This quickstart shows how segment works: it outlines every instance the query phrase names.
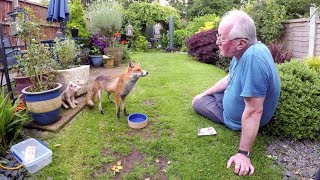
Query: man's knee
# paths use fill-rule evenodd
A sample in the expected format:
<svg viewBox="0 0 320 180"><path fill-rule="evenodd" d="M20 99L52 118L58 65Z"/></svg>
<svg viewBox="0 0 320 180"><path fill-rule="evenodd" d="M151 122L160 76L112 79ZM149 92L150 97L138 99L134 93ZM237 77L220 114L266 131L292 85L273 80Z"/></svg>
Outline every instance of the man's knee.
<svg viewBox="0 0 320 180"><path fill-rule="evenodd" d="M195 101L194 102L192 105L193 108L195 112L200 113L200 112L203 107L202 106L201 99L198 99Z"/></svg>

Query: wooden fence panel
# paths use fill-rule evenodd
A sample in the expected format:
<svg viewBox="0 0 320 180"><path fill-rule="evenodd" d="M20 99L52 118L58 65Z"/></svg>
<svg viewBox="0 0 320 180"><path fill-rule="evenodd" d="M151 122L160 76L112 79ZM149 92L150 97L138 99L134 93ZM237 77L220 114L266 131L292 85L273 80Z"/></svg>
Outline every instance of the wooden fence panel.
<svg viewBox="0 0 320 180"><path fill-rule="evenodd" d="M287 50L291 50L295 58L302 58L308 55L309 39L309 32L308 19L306 18L302 18L300 19L290 20L288 21L284 24L285 28L285 34L283 38L282 39L284 42L284 48Z"/></svg>
<svg viewBox="0 0 320 180"><path fill-rule="evenodd" d="M48 23L46 20L46 16L48 7L44 6L40 4L25 0L19 0L19 6L23 8L24 7L28 7L34 12L36 17L42 22L41 25L41 32L45 35L43 40L48 39L54 39L57 31L59 27L59 23ZM0 0L0 23L1 21L3 27L3 31L8 34L10 34L10 27L8 21L7 22L8 18L7 12L8 13L13 11L13 2L10 0ZM13 45L17 45L15 43L17 42L13 41L12 40Z"/></svg>

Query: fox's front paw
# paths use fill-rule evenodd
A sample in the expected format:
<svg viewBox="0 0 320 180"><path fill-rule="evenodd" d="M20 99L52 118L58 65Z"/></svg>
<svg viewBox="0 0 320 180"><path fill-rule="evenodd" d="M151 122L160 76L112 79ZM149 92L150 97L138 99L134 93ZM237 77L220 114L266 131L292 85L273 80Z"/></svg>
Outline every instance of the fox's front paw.
<svg viewBox="0 0 320 180"><path fill-rule="evenodd" d="M104 114L104 111L102 110L99 111L101 112L99 113Z"/></svg>

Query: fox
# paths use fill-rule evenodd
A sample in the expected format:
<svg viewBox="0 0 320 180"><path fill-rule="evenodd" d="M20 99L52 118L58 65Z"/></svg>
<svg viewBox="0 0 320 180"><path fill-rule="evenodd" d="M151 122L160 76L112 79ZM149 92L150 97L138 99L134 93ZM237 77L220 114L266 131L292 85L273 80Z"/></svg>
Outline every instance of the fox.
<svg viewBox="0 0 320 180"><path fill-rule="evenodd" d="M142 69L139 62L135 64L130 60L126 69L123 74L111 75L102 75L97 77L94 81L91 87L89 87L86 98L86 102L87 106L91 108L95 106L93 101L96 95L98 96L99 104L99 110L101 114L105 114L102 108L102 90L106 91L108 99L111 103L115 103L116 109L116 116L119 120L120 116L120 110L119 97L121 98L122 108L122 113L126 116L128 116L126 109L126 98L133 88L140 77L144 77L148 75L148 72ZM110 95L114 92L114 102L111 100Z"/></svg>

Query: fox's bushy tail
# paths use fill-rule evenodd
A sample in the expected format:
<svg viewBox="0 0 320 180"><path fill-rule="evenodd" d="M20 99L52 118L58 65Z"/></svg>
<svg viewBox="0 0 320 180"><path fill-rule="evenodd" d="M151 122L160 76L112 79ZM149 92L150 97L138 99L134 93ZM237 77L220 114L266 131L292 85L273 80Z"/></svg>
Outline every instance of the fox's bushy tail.
<svg viewBox="0 0 320 180"><path fill-rule="evenodd" d="M86 102L87 106L92 107L94 107L94 103L93 101L98 91L99 84L95 81L94 82L88 90L86 98Z"/></svg>

